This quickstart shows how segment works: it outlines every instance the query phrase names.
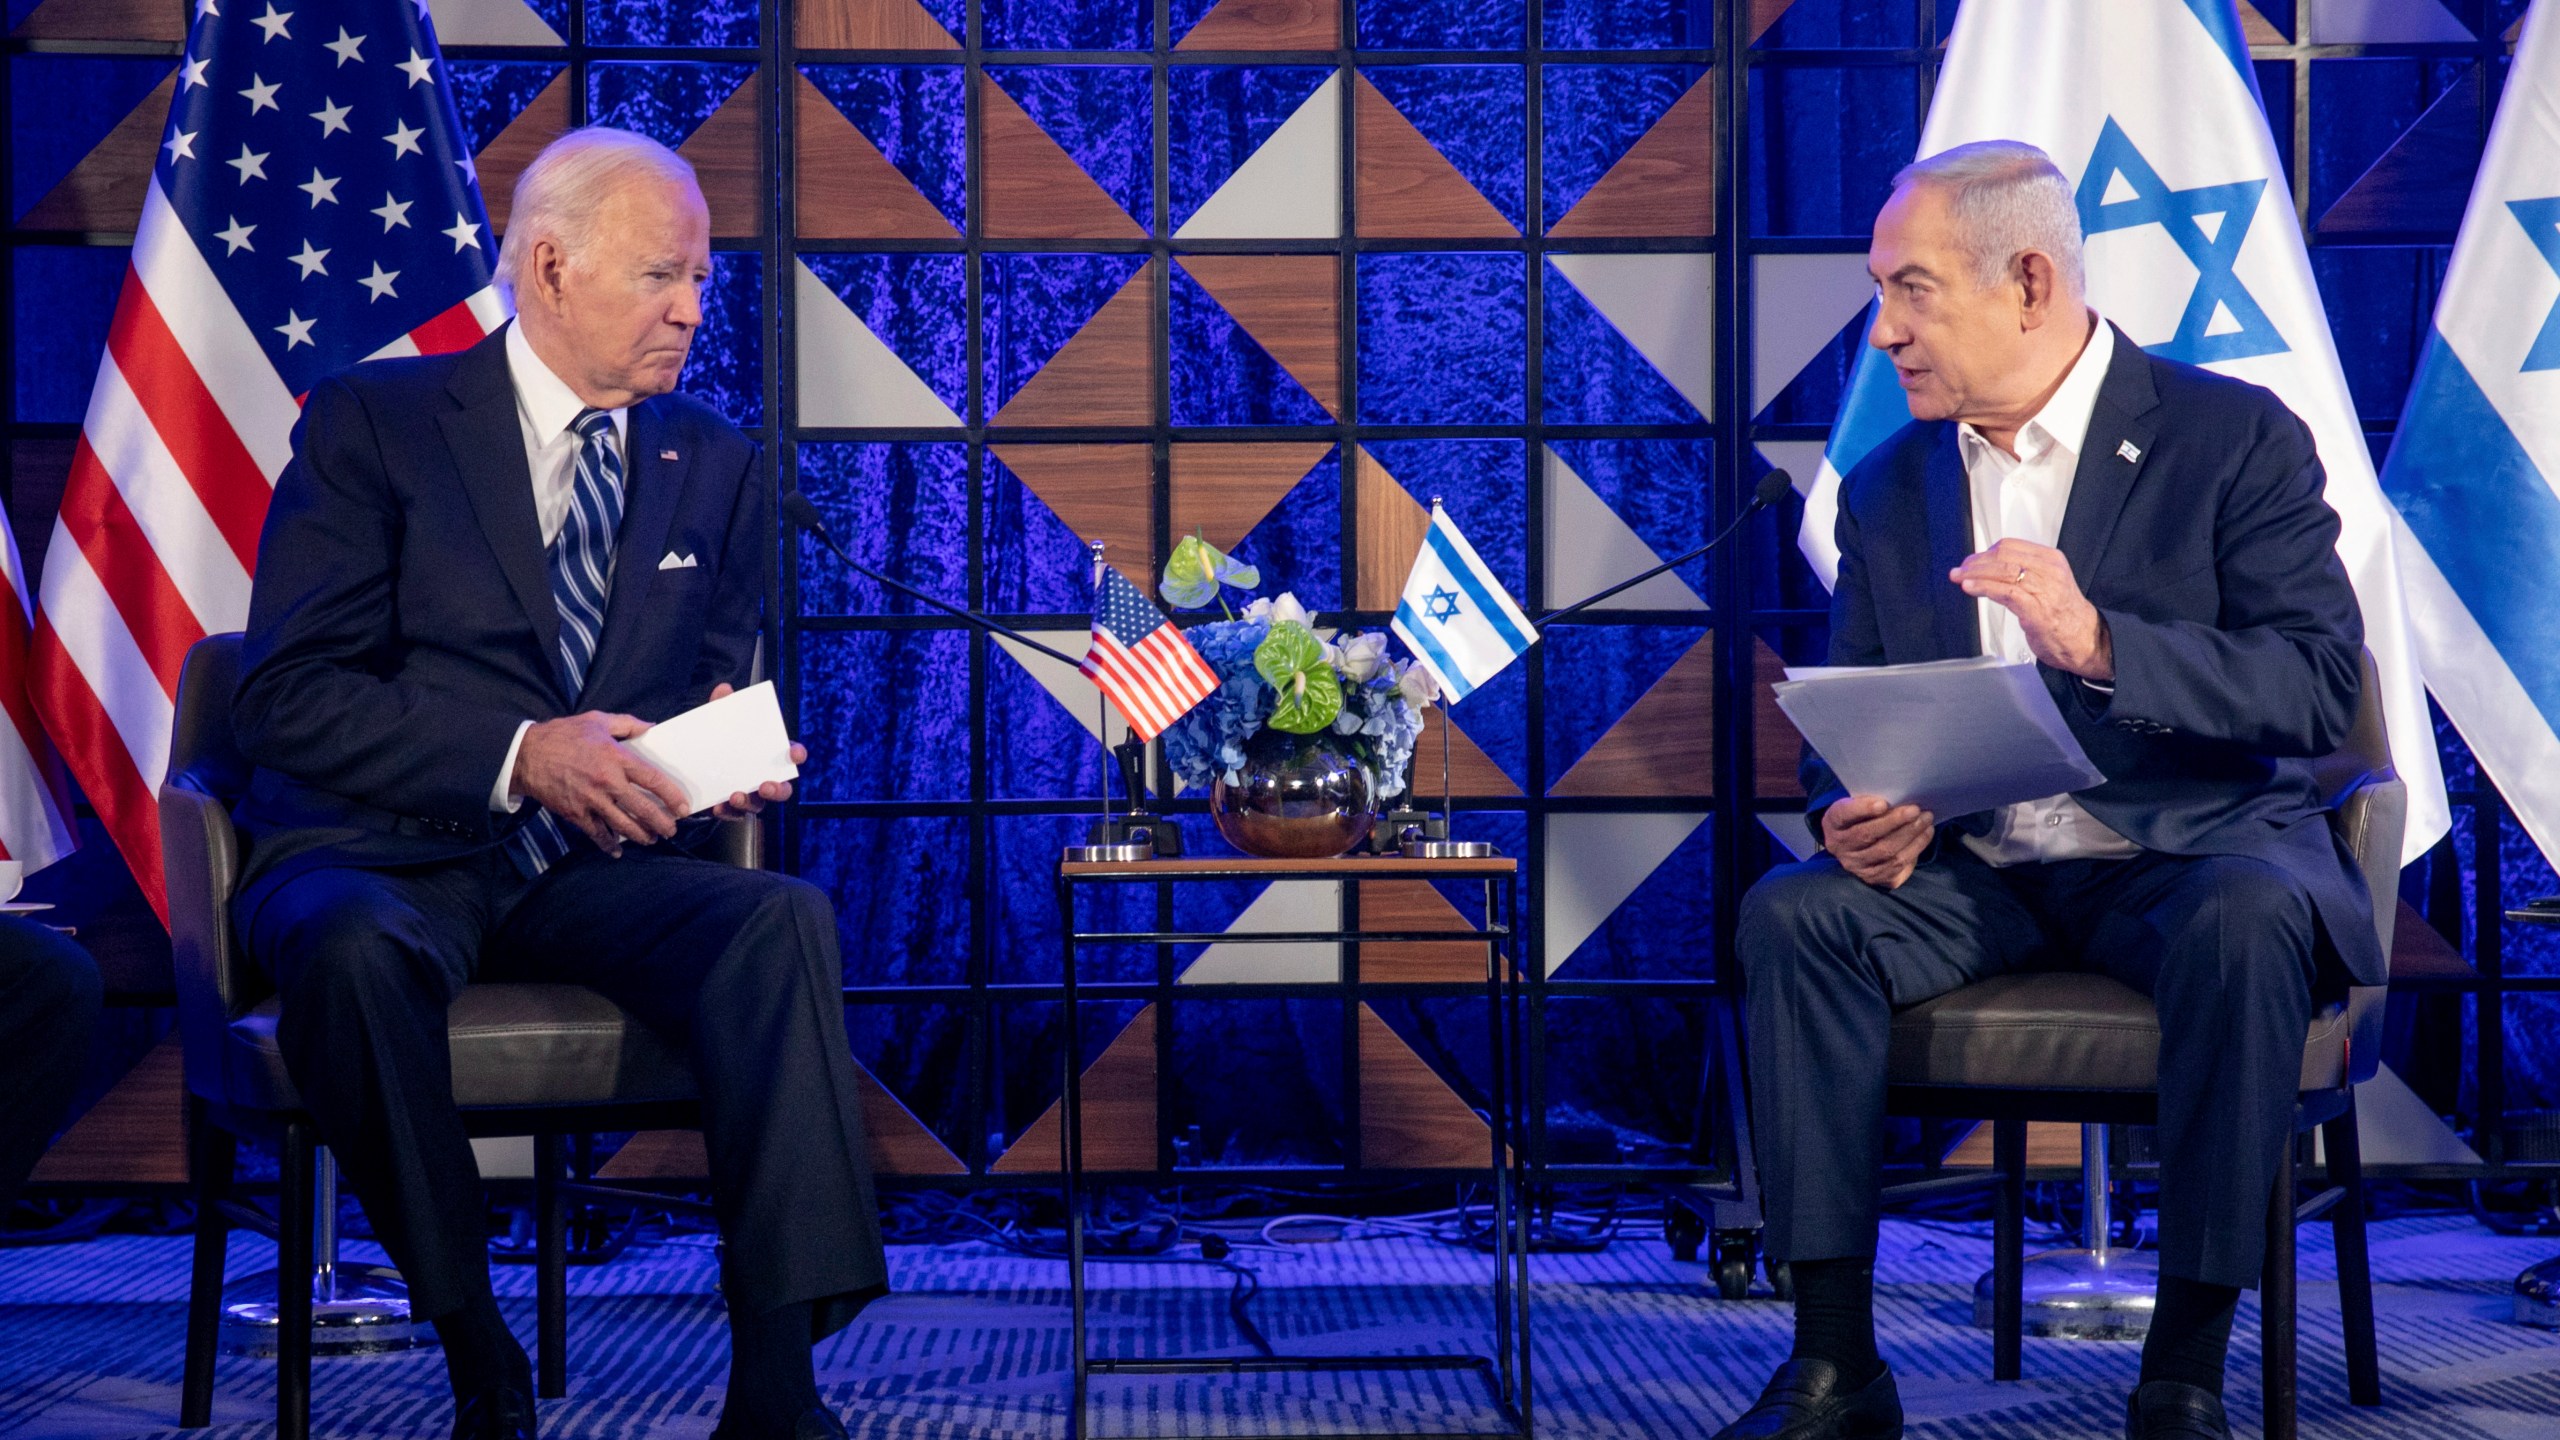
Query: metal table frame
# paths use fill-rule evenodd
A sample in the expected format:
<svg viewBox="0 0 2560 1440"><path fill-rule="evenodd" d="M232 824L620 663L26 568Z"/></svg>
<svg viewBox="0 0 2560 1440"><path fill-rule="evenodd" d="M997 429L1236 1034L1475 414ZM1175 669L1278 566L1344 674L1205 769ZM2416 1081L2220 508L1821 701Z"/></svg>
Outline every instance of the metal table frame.
<svg viewBox="0 0 2560 1440"><path fill-rule="evenodd" d="M1417 1435L1398 1431L1400 1440L1532 1440L1528 1287L1526 1056L1523 978L1518 967L1518 861L1509 858L1430 860L1379 857L1312 860L1204 858L1122 862L1060 862L1056 894L1062 923L1065 1027L1061 1138L1072 1335L1072 1391L1067 1440L1097 1440L1086 1423L1091 1376L1302 1372L1464 1370L1481 1375L1506 1428ZM1093 1356L1088 1351L1085 1237L1088 1176L1083 1163L1078 949L1098 945L1334 943L1347 947L1337 981L1254 986L1256 994L1297 990L1312 996L1359 991L1356 945L1390 943L1465 943L1476 939L1485 944L1489 1058L1493 1255L1493 1355L1285 1355L1218 1358L1129 1359ZM1485 923L1480 930L1197 933L1174 930L1086 931L1078 927L1078 886L1233 879L1346 881L1392 879L1483 883Z"/></svg>

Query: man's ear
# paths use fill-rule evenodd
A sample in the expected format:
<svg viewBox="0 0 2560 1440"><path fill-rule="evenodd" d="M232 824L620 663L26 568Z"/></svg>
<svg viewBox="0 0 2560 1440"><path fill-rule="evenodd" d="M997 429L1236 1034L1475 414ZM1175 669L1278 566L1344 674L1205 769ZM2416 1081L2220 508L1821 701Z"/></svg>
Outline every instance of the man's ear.
<svg viewBox="0 0 2560 1440"><path fill-rule="evenodd" d="M2014 260L2015 282L2021 287L2021 324L2028 329L2040 328L2055 312L2058 289L2058 274L2052 258L2040 251L2029 250L2020 253Z"/></svg>

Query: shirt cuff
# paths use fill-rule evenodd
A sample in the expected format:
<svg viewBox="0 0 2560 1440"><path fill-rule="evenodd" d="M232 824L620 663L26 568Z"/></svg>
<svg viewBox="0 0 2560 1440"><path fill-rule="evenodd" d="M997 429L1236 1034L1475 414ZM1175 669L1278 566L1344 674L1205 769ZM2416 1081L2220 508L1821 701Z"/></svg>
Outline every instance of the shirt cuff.
<svg viewBox="0 0 2560 1440"><path fill-rule="evenodd" d="M510 783L519 749L525 736L534 722L525 720L520 722L508 749L491 791L489 809L494 813L515 813L521 808L522 797L510 793Z"/></svg>

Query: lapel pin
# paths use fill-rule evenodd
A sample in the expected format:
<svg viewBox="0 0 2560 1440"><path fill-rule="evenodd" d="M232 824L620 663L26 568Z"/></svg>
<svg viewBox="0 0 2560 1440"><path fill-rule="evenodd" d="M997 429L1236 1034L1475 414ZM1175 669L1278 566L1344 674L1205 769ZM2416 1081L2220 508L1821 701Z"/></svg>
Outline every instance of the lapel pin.
<svg viewBox="0 0 2560 1440"><path fill-rule="evenodd" d="M677 461L678 453L671 449L664 449L659 452L659 458L663 461Z"/></svg>
<svg viewBox="0 0 2560 1440"><path fill-rule="evenodd" d="M2128 463L2137 463L2143 452L2130 441L2121 442L2116 453Z"/></svg>

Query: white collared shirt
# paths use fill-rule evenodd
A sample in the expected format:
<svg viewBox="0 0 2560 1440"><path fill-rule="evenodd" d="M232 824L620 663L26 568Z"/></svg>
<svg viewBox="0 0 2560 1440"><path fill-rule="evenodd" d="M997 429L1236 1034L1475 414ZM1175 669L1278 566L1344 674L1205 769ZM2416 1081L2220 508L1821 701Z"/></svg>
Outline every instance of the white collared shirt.
<svg viewBox="0 0 2560 1440"><path fill-rule="evenodd" d="M570 427L587 406L536 354L518 322L509 325L504 343L543 546L546 554L564 524L571 503L581 439ZM522 738L533 722L529 719L521 722L503 761L491 793L491 810L512 813L521 806L521 798L508 792ZM627 456L628 409L618 408L607 412L613 425L615 449Z"/></svg>
<svg viewBox="0 0 2560 1440"><path fill-rule="evenodd" d="M2006 537L2048 546L2056 545L2092 414L2116 347L2112 328L2092 311L2093 331L2081 354L2049 401L2016 435L2014 456L1987 440L1970 423L1958 426L1958 445L1969 483L1972 534L1977 552ZM2004 807L1987 835L1965 837L1974 853L1995 866L2087 858L2119 858L2139 853L2139 847L2096 819L2069 793ZM2035 660L2016 615L1989 598L1978 598L1977 623L1983 653L2014 662Z"/></svg>

